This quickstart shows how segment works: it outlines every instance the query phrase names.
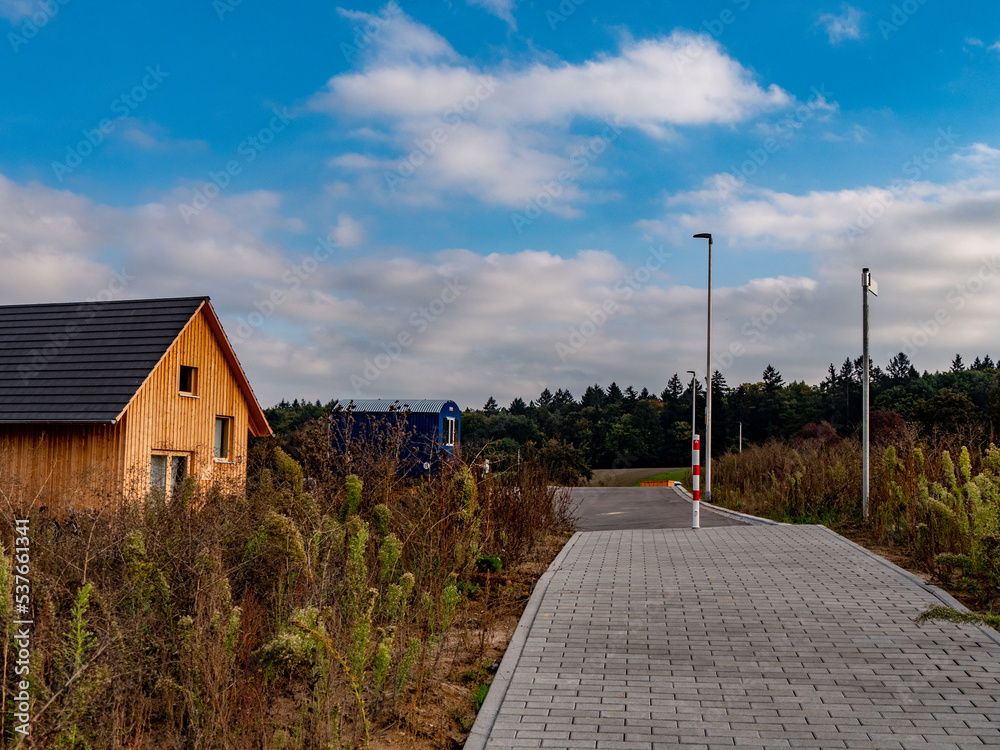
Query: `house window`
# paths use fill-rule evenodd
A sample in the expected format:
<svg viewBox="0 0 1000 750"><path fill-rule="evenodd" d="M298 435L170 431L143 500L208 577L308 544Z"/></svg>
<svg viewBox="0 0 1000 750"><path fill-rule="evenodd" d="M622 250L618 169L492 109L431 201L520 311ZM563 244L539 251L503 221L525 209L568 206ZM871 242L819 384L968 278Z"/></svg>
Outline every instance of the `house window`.
<svg viewBox="0 0 1000 750"><path fill-rule="evenodd" d="M196 395L197 391L197 367L180 365L179 388L180 394L191 395Z"/></svg>
<svg viewBox="0 0 1000 750"><path fill-rule="evenodd" d="M445 417L445 445L452 446L455 444L456 432L456 419L451 417Z"/></svg>
<svg viewBox="0 0 1000 750"><path fill-rule="evenodd" d="M189 463L188 456L180 455L152 454L150 464L150 494L152 498L162 501L169 499L175 493L180 491L187 476Z"/></svg>
<svg viewBox="0 0 1000 750"><path fill-rule="evenodd" d="M231 429L232 417L217 416L215 422L215 442L214 457L218 460L229 460L231 456Z"/></svg>

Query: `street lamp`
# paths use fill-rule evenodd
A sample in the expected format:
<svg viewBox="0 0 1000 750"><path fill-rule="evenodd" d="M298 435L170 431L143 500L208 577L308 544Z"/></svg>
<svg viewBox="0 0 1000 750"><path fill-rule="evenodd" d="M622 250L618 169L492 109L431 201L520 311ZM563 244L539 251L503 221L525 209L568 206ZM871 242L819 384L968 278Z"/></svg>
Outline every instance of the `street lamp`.
<svg viewBox="0 0 1000 750"><path fill-rule="evenodd" d="M862 503L863 517L865 521L869 520L870 462L870 396L869 391L870 369L869 346L869 293L877 296L878 285L872 278L868 268L863 268L862 273L863 307L863 360L862 409Z"/></svg>
<svg viewBox="0 0 1000 750"><path fill-rule="evenodd" d="M712 246L713 242L711 233L701 233L693 235L693 238L708 240L708 285L707 296L708 300L707 323L707 366L706 383L707 387L706 398L705 455L705 473L704 492L706 501L711 503L711 438L712 378L712 353L711 344L712 322Z"/></svg>

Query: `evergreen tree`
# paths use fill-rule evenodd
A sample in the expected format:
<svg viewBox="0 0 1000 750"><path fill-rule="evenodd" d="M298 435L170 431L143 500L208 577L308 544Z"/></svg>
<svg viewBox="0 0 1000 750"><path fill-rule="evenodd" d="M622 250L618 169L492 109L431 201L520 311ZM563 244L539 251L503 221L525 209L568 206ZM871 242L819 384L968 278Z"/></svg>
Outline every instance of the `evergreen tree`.
<svg viewBox="0 0 1000 750"><path fill-rule="evenodd" d="M575 400L570 391L559 388L553 398L553 407L568 407L575 404Z"/></svg>
<svg viewBox="0 0 1000 750"><path fill-rule="evenodd" d="M526 404L521 397L516 397L511 403L508 411L512 415L526 415L528 411Z"/></svg>
<svg viewBox="0 0 1000 750"><path fill-rule="evenodd" d="M680 379L678 374L674 373L661 395L661 399L664 403L673 402L679 400L684 391L684 385Z"/></svg>
<svg viewBox="0 0 1000 750"><path fill-rule="evenodd" d="M606 396L603 390L597 383L587 388L580 402L581 406L599 408L605 404L606 400Z"/></svg>
<svg viewBox="0 0 1000 750"><path fill-rule="evenodd" d="M625 395L617 384L613 381L609 386L607 390L607 398L605 402L608 405L621 405L625 399Z"/></svg>
<svg viewBox="0 0 1000 750"><path fill-rule="evenodd" d="M549 389L545 388L540 395L537 401L538 407L548 407L552 405L553 401L553 395Z"/></svg>
<svg viewBox="0 0 1000 750"><path fill-rule="evenodd" d="M890 379L897 382L901 382L918 377L918 373L904 352L899 352L895 357L891 358L887 370Z"/></svg>
<svg viewBox="0 0 1000 750"><path fill-rule="evenodd" d="M784 385L783 379L779 371L769 364L763 372L762 377L764 385L766 391L773 393L781 389Z"/></svg>
<svg viewBox="0 0 1000 750"><path fill-rule="evenodd" d="M483 410L486 414L491 416L499 413L499 408L495 398L491 395L488 399L483 408Z"/></svg>
<svg viewBox="0 0 1000 750"><path fill-rule="evenodd" d="M954 360L952 361L950 371L954 373L960 372L965 370L961 355L956 353Z"/></svg>

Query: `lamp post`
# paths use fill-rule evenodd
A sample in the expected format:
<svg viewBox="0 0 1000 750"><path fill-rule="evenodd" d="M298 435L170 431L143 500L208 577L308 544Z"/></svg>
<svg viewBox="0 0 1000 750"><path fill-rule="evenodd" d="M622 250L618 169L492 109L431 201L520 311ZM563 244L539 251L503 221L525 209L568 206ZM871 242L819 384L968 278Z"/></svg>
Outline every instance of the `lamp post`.
<svg viewBox="0 0 1000 750"><path fill-rule="evenodd" d="M877 295L877 284L872 278L868 268L863 268L862 273L863 305L863 372L862 395L862 460L863 464L862 469L862 503L863 517L866 522L869 518L870 462L870 422L869 418L870 402L869 382L870 378L869 337L869 293Z"/></svg>
<svg viewBox="0 0 1000 750"><path fill-rule="evenodd" d="M711 503L711 442L712 426L711 422L712 396L712 353L711 344L712 322L712 248L713 242L711 233L700 233L692 236L696 239L708 239L708 283L707 296L708 300L707 327L706 412L705 439L705 471L704 492L706 501Z"/></svg>

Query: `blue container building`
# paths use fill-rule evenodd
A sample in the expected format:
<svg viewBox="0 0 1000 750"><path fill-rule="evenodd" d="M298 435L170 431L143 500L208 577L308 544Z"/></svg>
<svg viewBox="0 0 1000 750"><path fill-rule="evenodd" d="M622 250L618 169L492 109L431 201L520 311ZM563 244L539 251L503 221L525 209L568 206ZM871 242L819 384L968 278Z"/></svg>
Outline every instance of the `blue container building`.
<svg viewBox="0 0 1000 750"><path fill-rule="evenodd" d="M455 459L460 445L461 423L461 411L456 402L449 400L418 399L414 400L361 399L339 404L331 417L335 420L346 420L349 414L353 416L352 437L362 438L380 425L397 423L404 418L410 434L410 441L404 453L401 470L404 475L413 477L437 474L442 463Z"/></svg>

